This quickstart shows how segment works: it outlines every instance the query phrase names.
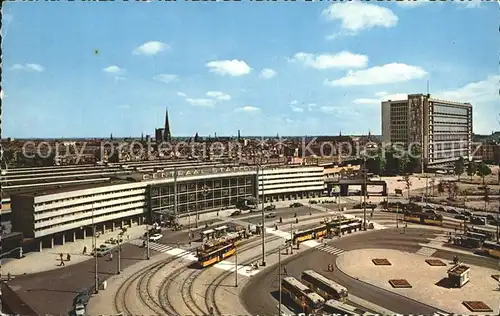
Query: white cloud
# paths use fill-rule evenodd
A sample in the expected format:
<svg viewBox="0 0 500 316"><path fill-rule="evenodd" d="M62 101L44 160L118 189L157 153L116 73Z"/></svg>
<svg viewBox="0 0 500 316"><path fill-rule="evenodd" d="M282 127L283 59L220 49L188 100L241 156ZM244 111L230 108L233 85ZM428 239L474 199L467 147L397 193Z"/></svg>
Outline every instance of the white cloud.
<svg viewBox="0 0 500 316"><path fill-rule="evenodd" d="M10 68L14 70L31 71L38 72L42 72L46 69L44 67L38 64L31 63L28 63L24 64L15 64Z"/></svg>
<svg viewBox="0 0 500 316"><path fill-rule="evenodd" d="M206 67L210 68L210 71L223 76L227 75L232 76L242 76L250 73L252 69L245 61L233 59L234 60L220 60L208 62L206 65Z"/></svg>
<svg viewBox="0 0 500 316"><path fill-rule="evenodd" d="M295 112L301 113L304 112L304 109L299 107L292 107L292 111Z"/></svg>
<svg viewBox="0 0 500 316"><path fill-rule="evenodd" d="M214 107L216 103L215 100L210 99L198 98L186 98L185 100L191 105L195 106L206 107Z"/></svg>
<svg viewBox="0 0 500 316"><path fill-rule="evenodd" d="M163 51L168 49L170 47L166 44L158 41L148 41L134 49L133 54L136 55L143 55L150 56L155 55Z"/></svg>
<svg viewBox="0 0 500 316"><path fill-rule="evenodd" d="M115 74L120 74L126 71L115 65L113 65L105 68L103 68L103 71L108 73Z"/></svg>
<svg viewBox="0 0 500 316"><path fill-rule="evenodd" d="M432 97L445 100L459 102L469 102L474 105L489 102L498 102L498 84L500 80L500 75L492 75L486 79L481 81L469 83L462 87L457 89L444 91L433 94L431 94Z"/></svg>
<svg viewBox="0 0 500 316"><path fill-rule="evenodd" d="M295 105L299 103L299 101L297 100L293 100L289 103L292 105Z"/></svg>
<svg viewBox="0 0 500 316"><path fill-rule="evenodd" d="M260 77L267 79L270 79L276 76L277 72L275 70L268 68L266 68L262 70L260 74Z"/></svg>
<svg viewBox="0 0 500 316"><path fill-rule="evenodd" d="M341 20L342 28L353 32L357 32L363 29L367 29L375 27L383 27L387 28L395 26L398 22L398 18L390 9L372 4L355 1L354 2L340 3L335 3L331 5L326 9L324 9L322 13L328 20Z"/></svg>
<svg viewBox="0 0 500 316"><path fill-rule="evenodd" d="M425 0L405 0L403 1L396 1L396 4L400 6L401 7L409 8L413 8L419 6L429 3L431 1Z"/></svg>
<svg viewBox="0 0 500 316"><path fill-rule="evenodd" d="M469 9L476 8L480 7L481 3L481 0L467 0L465 1L458 1L454 2L464 6L465 8Z"/></svg>
<svg viewBox="0 0 500 316"><path fill-rule="evenodd" d="M325 80L325 85L338 86L372 85L403 82L415 79L420 79L426 76L427 72L423 69L421 67L408 65L399 63L392 63L374 67L357 71L349 71L345 77L335 80Z"/></svg>
<svg viewBox="0 0 500 316"><path fill-rule="evenodd" d="M374 94L376 95L375 96L380 98L358 98L352 101L352 103L356 104L375 105L380 105L382 101L393 100L406 100L407 98L407 94L401 93L389 94L385 92L378 92Z"/></svg>
<svg viewBox="0 0 500 316"><path fill-rule="evenodd" d="M187 95L185 93L181 92L177 92L177 95L181 97L187 97Z"/></svg>
<svg viewBox="0 0 500 316"><path fill-rule="evenodd" d="M153 77L154 80L159 81L165 83L169 83L178 79L178 76L173 74L160 74Z"/></svg>
<svg viewBox="0 0 500 316"><path fill-rule="evenodd" d="M356 54L347 51L343 51L336 54L315 54L300 52L295 54L293 58L289 59L293 62L301 62L304 66L322 70L326 69L335 68L343 69L346 68L361 68L366 66L368 62L368 57L364 55Z"/></svg>
<svg viewBox="0 0 500 316"><path fill-rule="evenodd" d="M321 106L320 109L321 112L332 115L337 116L344 118L354 117L359 115L359 113L355 111L352 107L334 106Z"/></svg>
<svg viewBox="0 0 500 316"><path fill-rule="evenodd" d="M237 108L234 110L237 112L244 112L251 113L260 112L260 108L252 106L243 106L245 107Z"/></svg>
<svg viewBox="0 0 500 316"><path fill-rule="evenodd" d="M208 91L206 94L206 96L214 98L218 100L225 101L231 100L231 96L222 92L218 91Z"/></svg>

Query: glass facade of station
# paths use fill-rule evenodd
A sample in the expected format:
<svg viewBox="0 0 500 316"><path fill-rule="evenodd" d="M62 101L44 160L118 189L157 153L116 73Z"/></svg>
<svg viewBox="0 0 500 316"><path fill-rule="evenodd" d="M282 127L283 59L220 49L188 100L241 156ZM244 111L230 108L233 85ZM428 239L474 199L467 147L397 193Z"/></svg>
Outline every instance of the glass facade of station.
<svg viewBox="0 0 500 316"><path fill-rule="evenodd" d="M225 176L221 175L221 177L204 179L190 180L183 180L182 178L177 181L177 191L174 189L174 183L157 184L148 186L149 196L149 210L154 213L174 213L175 197L175 192L177 192L177 214L184 214L191 212L210 210L216 210L235 205L239 200L250 196L255 197L256 191L256 175L232 176L229 175Z"/></svg>

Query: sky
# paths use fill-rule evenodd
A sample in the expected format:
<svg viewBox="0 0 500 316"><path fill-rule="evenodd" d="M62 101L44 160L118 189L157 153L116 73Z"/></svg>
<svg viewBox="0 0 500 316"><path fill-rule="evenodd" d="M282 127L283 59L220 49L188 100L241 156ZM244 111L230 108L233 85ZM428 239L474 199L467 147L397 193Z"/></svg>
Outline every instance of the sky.
<svg viewBox="0 0 500 316"><path fill-rule="evenodd" d="M2 19L3 79L2 85L3 137L24 138L94 137L154 135L154 128L163 126L166 107L169 113L172 136L217 135L235 136L240 128L242 135L324 135L381 133L380 102L386 99L406 98L406 94L427 92L427 82L432 97L459 102L470 102L473 106L473 129L475 133L488 133L500 129L499 68L499 5L492 2L434 2L421 0L398 2L361 1L341 2L183 2L62 2L4 2Z"/></svg>

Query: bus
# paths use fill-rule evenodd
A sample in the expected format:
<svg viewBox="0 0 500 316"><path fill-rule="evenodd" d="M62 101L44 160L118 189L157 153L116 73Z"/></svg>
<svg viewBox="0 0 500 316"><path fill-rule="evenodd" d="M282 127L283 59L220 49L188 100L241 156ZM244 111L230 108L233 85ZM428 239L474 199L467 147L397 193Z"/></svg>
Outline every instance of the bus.
<svg viewBox="0 0 500 316"><path fill-rule="evenodd" d="M322 306L325 301L320 295L314 292L295 278L293 277L285 277L282 281L282 287L283 293L300 306L302 312L308 314L312 313L316 313L320 310Z"/></svg>
<svg viewBox="0 0 500 316"><path fill-rule="evenodd" d="M221 244L207 249L197 249L197 255L198 263L201 268L204 268L224 260L229 257L235 254L236 247L233 243L228 242Z"/></svg>
<svg viewBox="0 0 500 316"><path fill-rule="evenodd" d="M442 226L443 224L443 216L439 214L428 213L418 212L405 212L404 215L404 220L407 222L412 222L422 224L433 225Z"/></svg>
<svg viewBox="0 0 500 316"><path fill-rule="evenodd" d="M323 312L324 314L333 315L346 315L351 316L372 315L372 314L365 311L357 308L355 307L336 300L329 300L324 304L323 308Z"/></svg>
<svg viewBox="0 0 500 316"><path fill-rule="evenodd" d="M346 300L348 296L348 292L346 288L320 274L313 270L307 270L303 272L301 278L305 285L316 292L320 295L326 300L330 299L334 299L342 301Z"/></svg>
<svg viewBox="0 0 500 316"><path fill-rule="evenodd" d="M479 239L469 236L464 235L460 235L458 236L452 237L452 243L457 246L476 249L481 247L482 242L481 239Z"/></svg>
<svg viewBox="0 0 500 316"><path fill-rule="evenodd" d="M495 232L491 231L488 230L484 228L474 227L467 227L467 230L472 232L484 235L487 238L484 240L493 240L495 237Z"/></svg>
<svg viewBox="0 0 500 316"><path fill-rule="evenodd" d="M496 243L491 241L485 241L482 245L482 250L487 253L491 256L496 258L500 258L500 243Z"/></svg>

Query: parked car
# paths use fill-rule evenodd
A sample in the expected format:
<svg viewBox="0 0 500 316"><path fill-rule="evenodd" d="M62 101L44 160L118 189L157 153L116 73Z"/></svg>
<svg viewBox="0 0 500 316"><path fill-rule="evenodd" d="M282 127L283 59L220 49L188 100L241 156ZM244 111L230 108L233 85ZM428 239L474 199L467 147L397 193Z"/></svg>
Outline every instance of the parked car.
<svg viewBox="0 0 500 316"><path fill-rule="evenodd" d="M266 211L271 211L276 209L276 206L273 204L269 204L271 205L267 205L264 209Z"/></svg>
<svg viewBox="0 0 500 316"><path fill-rule="evenodd" d="M314 200L310 200L309 203L310 204L318 204L318 201Z"/></svg>
<svg viewBox="0 0 500 316"><path fill-rule="evenodd" d="M435 209L438 211L443 212L447 211L443 206L439 206Z"/></svg>
<svg viewBox="0 0 500 316"><path fill-rule="evenodd" d="M153 234L153 235L149 237L149 241L153 241L154 242L160 240L163 236L162 234L156 233L158 234Z"/></svg>
<svg viewBox="0 0 500 316"><path fill-rule="evenodd" d="M303 205L303 204L296 202L291 204L290 203L290 208L295 208L304 206Z"/></svg>
<svg viewBox="0 0 500 316"><path fill-rule="evenodd" d="M110 248L105 245L102 245L98 248L94 249L94 251L90 254L93 255L95 254L98 257L102 257L107 255L111 252L111 248Z"/></svg>
<svg viewBox="0 0 500 316"><path fill-rule="evenodd" d="M458 214L454 216L455 219L464 220L467 218L465 215L461 214Z"/></svg>
<svg viewBox="0 0 500 316"><path fill-rule="evenodd" d="M240 210L236 210L229 215L231 216L237 216L242 214L242 211Z"/></svg>
<svg viewBox="0 0 500 316"><path fill-rule="evenodd" d="M276 213L272 212L270 212L266 214L265 217L268 218L272 218L276 217Z"/></svg>

